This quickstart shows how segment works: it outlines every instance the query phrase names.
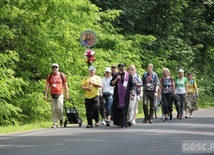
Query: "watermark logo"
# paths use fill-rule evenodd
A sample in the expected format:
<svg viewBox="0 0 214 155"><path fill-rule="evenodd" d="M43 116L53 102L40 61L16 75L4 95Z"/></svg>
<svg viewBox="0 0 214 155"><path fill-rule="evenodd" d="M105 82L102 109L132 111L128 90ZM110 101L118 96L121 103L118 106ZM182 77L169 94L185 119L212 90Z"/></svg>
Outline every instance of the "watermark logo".
<svg viewBox="0 0 214 155"><path fill-rule="evenodd" d="M182 141L182 153L214 153L214 139L213 141L209 140L184 140L186 141Z"/></svg>

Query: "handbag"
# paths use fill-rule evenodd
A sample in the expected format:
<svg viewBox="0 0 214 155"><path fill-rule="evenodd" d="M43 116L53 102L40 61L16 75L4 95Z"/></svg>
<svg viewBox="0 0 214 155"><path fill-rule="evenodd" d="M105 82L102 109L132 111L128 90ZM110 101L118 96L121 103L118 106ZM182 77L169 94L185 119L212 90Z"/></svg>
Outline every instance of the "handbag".
<svg viewBox="0 0 214 155"><path fill-rule="evenodd" d="M172 92L172 96L173 100L178 101L176 102L180 101L180 97L173 93Z"/></svg>
<svg viewBox="0 0 214 155"><path fill-rule="evenodd" d="M136 87L136 94L139 95L141 94L141 86L137 86L139 87Z"/></svg>

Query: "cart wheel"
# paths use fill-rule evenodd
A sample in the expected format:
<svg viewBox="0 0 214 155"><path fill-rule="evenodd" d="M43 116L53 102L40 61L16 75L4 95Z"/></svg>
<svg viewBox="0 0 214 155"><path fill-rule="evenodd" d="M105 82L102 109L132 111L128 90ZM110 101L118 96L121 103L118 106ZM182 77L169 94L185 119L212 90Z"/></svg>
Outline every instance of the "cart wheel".
<svg viewBox="0 0 214 155"><path fill-rule="evenodd" d="M68 120L64 121L64 127L68 126L67 125L67 121Z"/></svg>

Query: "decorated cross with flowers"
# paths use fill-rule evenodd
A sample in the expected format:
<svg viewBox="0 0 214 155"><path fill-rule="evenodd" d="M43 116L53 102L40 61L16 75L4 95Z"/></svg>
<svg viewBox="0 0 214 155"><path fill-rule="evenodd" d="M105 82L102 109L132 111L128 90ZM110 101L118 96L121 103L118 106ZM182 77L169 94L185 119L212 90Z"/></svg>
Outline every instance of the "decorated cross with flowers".
<svg viewBox="0 0 214 155"><path fill-rule="evenodd" d="M83 46L87 47L87 49L84 54L84 56L86 59L86 61L88 65L89 68L96 59L95 58L95 52L89 48L95 45L97 40L96 38L97 38L94 32L90 30L87 30L85 31L81 34L80 41Z"/></svg>
<svg viewBox="0 0 214 155"><path fill-rule="evenodd" d="M96 60L95 57L95 52L90 49L87 49L85 52L84 56L88 59L86 61L89 67L90 66L91 66L94 61Z"/></svg>

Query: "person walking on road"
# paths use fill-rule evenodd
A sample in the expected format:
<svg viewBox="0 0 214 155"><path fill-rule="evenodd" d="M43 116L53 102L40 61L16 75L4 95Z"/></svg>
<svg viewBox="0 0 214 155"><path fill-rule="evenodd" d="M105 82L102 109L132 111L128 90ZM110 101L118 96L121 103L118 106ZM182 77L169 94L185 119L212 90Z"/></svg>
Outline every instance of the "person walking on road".
<svg viewBox="0 0 214 155"><path fill-rule="evenodd" d="M168 117L171 121L172 119L172 110L173 112L172 103L172 94L175 94L175 85L174 81L170 76L170 70L168 68L164 68L163 71L163 78L160 79L160 83L158 97L159 101L162 95L162 98L163 104L164 116L163 121L169 120L168 119Z"/></svg>
<svg viewBox="0 0 214 155"><path fill-rule="evenodd" d="M127 112L129 104L130 98L133 100L135 96L134 86L133 79L132 75L131 75L127 72L126 71L125 65L120 63L119 65L118 63L118 68L119 72L113 77L110 83L111 86L114 86L113 102L112 109L112 115L114 123L114 125L120 126L122 128L127 127Z"/></svg>
<svg viewBox="0 0 214 155"><path fill-rule="evenodd" d="M57 63L53 63L55 64L52 64L52 73L48 75L47 80L46 78L46 83L44 95L44 100L47 100L47 95L50 88L50 99L51 105L52 119L53 123L52 128L54 128L58 127L57 119L61 120L60 121L60 126L64 125L63 124L63 99L64 101L63 89L65 89L65 99L68 100L69 98L68 87L67 80L64 74L64 73L59 72L59 66Z"/></svg>
<svg viewBox="0 0 214 155"><path fill-rule="evenodd" d="M94 118L96 127L99 126L99 88L103 87L102 86L101 78L98 76L94 74L96 74L96 70L94 66L90 66L89 68L89 72L90 72L89 76L84 77L84 78L81 83L81 87L84 91L85 89L85 106L86 110L87 124L86 128L92 128L93 126L92 118Z"/></svg>
<svg viewBox="0 0 214 155"><path fill-rule="evenodd" d="M140 77L137 76L137 74L135 74L135 68L133 65L129 67L128 70L129 74L133 76L134 89L135 91L134 99L131 99L129 103L128 114L128 125L131 126L136 124L136 119L135 121L137 111L138 105L137 106L138 102L137 99L139 94L137 94L138 88L136 87L142 86L142 82L140 78Z"/></svg>
<svg viewBox="0 0 214 155"><path fill-rule="evenodd" d="M157 97L158 97L159 82L158 75L154 72L153 71L153 67L154 67L152 63L149 63L147 66L147 72L143 74L142 80L143 84L143 109L145 117L143 121L143 123L147 123L148 119L149 121L149 123L153 123L153 119L154 105L154 98ZM148 114L148 100L150 104L150 111Z"/></svg>
<svg viewBox="0 0 214 155"><path fill-rule="evenodd" d="M114 87L110 85L110 81L112 80L111 72L111 68L110 67L106 67L105 72L105 76L102 80L102 87L103 93L102 91L104 102L105 102L106 112L107 118L106 122L106 126L110 126L111 124L111 115L113 100Z"/></svg>
<svg viewBox="0 0 214 155"><path fill-rule="evenodd" d="M182 120L184 108L185 100L186 96L187 98L188 90L188 86L187 81L188 81L186 77L184 77L184 71L183 69L179 69L178 73L178 75L179 73L178 78L175 78L175 82L176 94L179 98L180 100L180 110L179 119Z"/></svg>
<svg viewBox="0 0 214 155"><path fill-rule="evenodd" d="M193 74L192 73L188 73L187 75L188 81L187 83L188 87L188 93L185 104L185 110L186 114L185 118L190 118L194 117L192 115L193 111L198 110L196 99L198 98L198 88L196 82L193 78ZM188 114L189 111L189 116Z"/></svg>

